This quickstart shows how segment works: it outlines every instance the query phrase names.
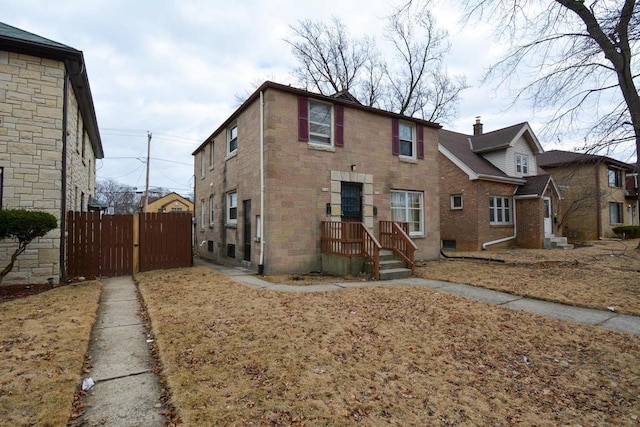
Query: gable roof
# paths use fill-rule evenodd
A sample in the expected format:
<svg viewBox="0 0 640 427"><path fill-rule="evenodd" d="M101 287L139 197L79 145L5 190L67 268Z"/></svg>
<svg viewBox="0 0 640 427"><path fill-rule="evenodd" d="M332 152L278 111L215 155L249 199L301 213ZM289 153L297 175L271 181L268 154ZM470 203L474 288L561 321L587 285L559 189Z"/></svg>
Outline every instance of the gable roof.
<svg viewBox="0 0 640 427"><path fill-rule="evenodd" d="M361 105L360 101L359 101L347 90L342 90L332 95L331 97L359 104Z"/></svg>
<svg viewBox="0 0 640 427"><path fill-rule="evenodd" d="M552 186L553 191L557 194L558 198L562 198L558 187L552 176L548 174L539 175L526 177L526 181L524 185L519 186L515 194L516 198L538 198L543 196L550 185Z"/></svg>
<svg viewBox="0 0 640 427"><path fill-rule="evenodd" d="M186 198L175 192L171 192L163 196L153 196L149 197L148 202L149 205L160 201L163 208L172 203L176 201L179 201L188 206L192 206L195 204L187 198ZM144 207L144 197L141 197L139 203L139 207L142 208Z"/></svg>
<svg viewBox="0 0 640 427"><path fill-rule="evenodd" d="M0 21L0 50L2 50L60 61L64 62L69 80L76 96L92 145L96 158L104 158L104 153L98 128L97 120L82 51L6 24Z"/></svg>
<svg viewBox="0 0 640 427"><path fill-rule="evenodd" d="M578 164L594 164L603 163L609 165L613 165L623 169L631 171L634 170L634 165L622 162L609 157L591 154L558 150L551 150L537 155L536 160L539 167L543 168L552 168Z"/></svg>
<svg viewBox="0 0 640 427"><path fill-rule="evenodd" d="M332 104L341 105L354 109L357 109L392 118L396 118L407 121L411 121L427 127L438 129L442 127L440 124L417 118L402 115L388 111L364 105L357 102L353 102L349 97L354 98L349 94L346 99L342 96L329 96L323 95L297 88L269 81L265 81L262 85L251 94L248 99L229 116L223 123L192 152L194 156L205 146L210 142L213 137L231 124L247 108L260 97L260 93L270 89L278 90L296 95L325 101Z"/></svg>
<svg viewBox="0 0 640 427"><path fill-rule="evenodd" d="M515 143L520 137L524 137L529 144L534 154L542 152L543 150L537 138L531 129L528 123L524 122L494 131L475 136L469 136L469 138L473 152L478 153L484 153L507 148Z"/></svg>
<svg viewBox="0 0 640 427"><path fill-rule="evenodd" d="M439 151L455 164L459 168L465 172L471 180L480 179L491 180L516 184L524 184L526 179L510 177L483 157L472 150L470 140L471 136L442 129L439 132Z"/></svg>

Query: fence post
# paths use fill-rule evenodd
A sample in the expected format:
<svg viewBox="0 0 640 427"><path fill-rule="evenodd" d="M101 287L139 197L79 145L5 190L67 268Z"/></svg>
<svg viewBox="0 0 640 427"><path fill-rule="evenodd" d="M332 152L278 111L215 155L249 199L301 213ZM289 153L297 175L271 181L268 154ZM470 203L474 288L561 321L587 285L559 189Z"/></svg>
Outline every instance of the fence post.
<svg viewBox="0 0 640 427"><path fill-rule="evenodd" d="M140 246L139 242L140 240L140 226L139 228L140 217L138 213L134 213L133 216L133 254L132 258L133 266L132 265L133 270L133 274L137 274L139 272L140 256L139 250Z"/></svg>

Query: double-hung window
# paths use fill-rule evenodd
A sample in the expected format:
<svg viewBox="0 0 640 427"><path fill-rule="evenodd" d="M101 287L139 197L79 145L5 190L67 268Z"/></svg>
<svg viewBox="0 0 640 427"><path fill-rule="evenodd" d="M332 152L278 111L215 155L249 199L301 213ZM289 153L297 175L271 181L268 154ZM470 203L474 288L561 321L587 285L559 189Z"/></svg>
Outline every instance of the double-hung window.
<svg viewBox="0 0 640 427"><path fill-rule="evenodd" d="M200 212L201 216L200 217L200 230L203 231L204 231L205 227L205 220L206 216L205 201L204 199L201 199L200 204Z"/></svg>
<svg viewBox="0 0 640 427"><path fill-rule="evenodd" d="M237 123L228 128L227 135L227 139L228 143L227 145L228 149L227 154L231 155L236 153L238 145L238 130Z"/></svg>
<svg viewBox="0 0 640 427"><path fill-rule="evenodd" d="M316 144L331 146L332 144L332 105L313 101L309 100L309 142Z"/></svg>
<svg viewBox="0 0 640 427"><path fill-rule="evenodd" d="M211 141L209 145L210 149L209 158L209 167L211 170L214 166L214 159L215 161L214 154L214 141Z"/></svg>
<svg viewBox="0 0 640 427"><path fill-rule="evenodd" d="M528 156L519 154L516 154L515 158L516 166L516 173L519 175L527 175L528 173Z"/></svg>
<svg viewBox="0 0 640 427"><path fill-rule="evenodd" d="M227 194L227 224L237 224L237 192L232 192Z"/></svg>
<svg viewBox="0 0 640 427"><path fill-rule="evenodd" d="M206 172L206 150L207 149L203 148L201 153L200 160L200 169L201 174L200 174L202 179L205 178Z"/></svg>
<svg viewBox="0 0 640 427"><path fill-rule="evenodd" d="M409 222L409 232L410 236L424 236L424 216L423 193L415 191L407 191L393 190L391 193L391 216L393 221L400 222Z"/></svg>
<svg viewBox="0 0 640 427"><path fill-rule="evenodd" d="M399 123L399 132L400 156L415 158L415 129L412 124L404 123Z"/></svg>
<svg viewBox="0 0 640 427"><path fill-rule="evenodd" d="M623 224L623 204L618 202L609 202L609 220L610 224Z"/></svg>
<svg viewBox="0 0 640 427"><path fill-rule="evenodd" d="M490 224L495 225L506 225L511 224L511 199L507 197L495 196L491 196L489 200L489 208Z"/></svg>
<svg viewBox="0 0 640 427"><path fill-rule="evenodd" d="M209 226L212 227L214 223L214 213L215 203L214 196L212 193L209 198Z"/></svg>
<svg viewBox="0 0 640 427"><path fill-rule="evenodd" d="M609 187L620 188L622 187L622 172L620 169L612 168L608 168L607 172L608 174L608 179Z"/></svg>

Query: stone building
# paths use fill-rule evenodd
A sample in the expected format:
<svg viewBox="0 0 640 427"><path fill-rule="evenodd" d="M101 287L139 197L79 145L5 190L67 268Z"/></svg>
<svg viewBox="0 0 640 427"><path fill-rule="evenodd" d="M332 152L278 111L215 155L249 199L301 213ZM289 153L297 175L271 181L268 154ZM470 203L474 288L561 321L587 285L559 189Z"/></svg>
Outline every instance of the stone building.
<svg viewBox="0 0 640 427"><path fill-rule="evenodd" d="M0 207L6 209L19 208L49 212L58 219L58 228L32 243L19 258L13 270L2 283L40 283L52 278L56 282L65 275L65 243L64 238L66 213L71 210L82 211L88 209L95 191L95 162L104 156L84 59L81 51L0 22ZM0 242L0 265L4 267L15 248L15 242L7 239Z"/></svg>
<svg viewBox="0 0 640 427"><path fill-rule="evenodd" d="M269 274L323 270L321 248L321 222L361 222L373 235L378 235L381 221L408 223L408 233L417 247L415 259L433 259L439 257L440 241L439 224L438 125L433 123L361 105L347 93L325 96L267 81L258 89L193 152L195 163L195 239L198 256L229 263L242 264Z"/></svg>

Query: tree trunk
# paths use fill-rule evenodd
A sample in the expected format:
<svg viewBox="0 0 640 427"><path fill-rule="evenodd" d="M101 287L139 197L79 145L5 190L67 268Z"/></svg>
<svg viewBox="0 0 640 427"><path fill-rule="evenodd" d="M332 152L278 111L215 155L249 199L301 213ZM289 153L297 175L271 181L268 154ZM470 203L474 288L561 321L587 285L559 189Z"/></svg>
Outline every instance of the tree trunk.
<svg viewBox="0 0 640 427"><path fill-rule="evenodd" d="M9 263L0 273L0 285L7 274L11 272L14 266L16 260L19 255L26 249L28 242L24 244L20 242L18 249L12 254L11 259Z"/></svg>

